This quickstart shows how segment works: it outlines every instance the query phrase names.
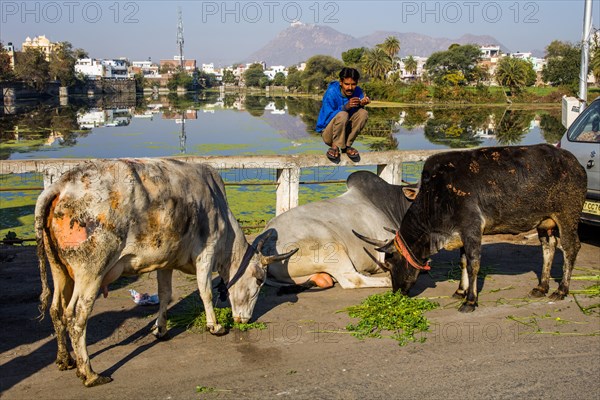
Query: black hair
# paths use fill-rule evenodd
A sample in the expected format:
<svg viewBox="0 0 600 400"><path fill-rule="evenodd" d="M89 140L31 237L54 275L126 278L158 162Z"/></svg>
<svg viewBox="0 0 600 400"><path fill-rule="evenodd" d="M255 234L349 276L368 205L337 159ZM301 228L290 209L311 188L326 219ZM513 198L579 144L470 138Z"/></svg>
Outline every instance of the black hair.
<svg viewBox="0 0 600 400"><path fill-rule="evenodd" d="M359 71L354 68L345 67L340 71L339 76L340 80L344 80L346 78L350 78L357 82L359 81L360 77Z"/></svg>

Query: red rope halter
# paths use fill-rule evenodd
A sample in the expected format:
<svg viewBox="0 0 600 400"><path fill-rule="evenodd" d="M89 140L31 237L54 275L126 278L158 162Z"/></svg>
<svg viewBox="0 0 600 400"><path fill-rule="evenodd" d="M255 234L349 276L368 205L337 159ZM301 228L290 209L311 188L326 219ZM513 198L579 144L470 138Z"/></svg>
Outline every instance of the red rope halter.
<svg viewBox="0 0 600 400"><path fill-rule="evenodd" d="M407 260L410 265L416 269L421 270L425 270L427 271L431 269L428 259L425 263L418 262L411 251L405 243L398 230L395 237L394 242L395 247L400 254Z"/></svg>

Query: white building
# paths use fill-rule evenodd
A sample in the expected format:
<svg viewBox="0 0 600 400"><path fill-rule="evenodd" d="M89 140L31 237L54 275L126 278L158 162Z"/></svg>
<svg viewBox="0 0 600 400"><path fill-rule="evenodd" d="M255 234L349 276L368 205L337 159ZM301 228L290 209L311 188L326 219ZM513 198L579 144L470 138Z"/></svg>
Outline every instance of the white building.
<svg viewBox="0 0 600 400"><path fill-rule="evenodd" d="M87 58L76 60L75 68L75 72L83 74L88 79L93 80L105 78L114 79L124 79L129 78L127 61L122 59L110 60L102 60Z"/></svg>
<svg viewBox="0 0 600 400"><path fill-rule="evenodd" d="M104 67L100 61L95 59L87 58L83 58L77 60L74 67L76 73L79 73L84 75L86 79L94 80L97 79L101 79L104 75Z"/></svg>
<svg viewBox="0 0 600 400"><path fill-rule="evenodd" d="M481 57L484 59L489 59L496 63L497 59L501 54L500 46L496 45L483 45L485 46L480 46L481 53Z"/></svg>
<svg viewBox="0 0 600 400"><path fill-rule="evenodd" d="M266 62L262 61L255 61L257 62L249 63L245 64L245 69L248 69L251 65L258 64L262 66L263 70L265 70L267 69L266 64Z"/></svg>
<svg viewBox="0 0 600 400"><path fill-rule="evenodd" d="M273 80L276 74L280 72L284 74L287 78L288 72L285 66L280 65L278 66L271 66L263 72L270 80Z"/></svg>
<svg viewBox="0 0 600 400"><path fill-rule="evenodd" d="M105 78L119 78L124 79L129 77L128 70L128 64L126 60L122 59L111 59L107 60L103 60L101 61L105 68Z"/></svg>
<svg viewBox="0 0 600 400"><path fill-rule="evenodd" d="M524 60L532 63L534 71L537 73L542 71L543 68L547 61L543 58L533 57L531 52L515 52L508 55L513 58Z"/></svg>
<svg viewBox="0 0 600 400"><path fill-rule="evenodd" d="M410 57L403 57L398 64L398 69L400 72L400 78L404 80L413 80L421 77L424 71L424 66L427 60L427 57L411 56L417 63L416 71L413 75L413 71L409 72L406 69L405 62Z"/></svg>
<svg viewBox="0 0 600 400"><path fill-rule="evenodd" d="M147 60L148 61L132 61L130 69L130 76L140 73L146 78L160 78L161 76L159 72L159 66L151 61Z"/></svg>
<svg viewBox="0 0 600 400"><path fill-rule="evenodd" d="M210 63L206 64L203 63L201 69L204 72L210 74L216 74L214 66L214 63Z"/></svg>

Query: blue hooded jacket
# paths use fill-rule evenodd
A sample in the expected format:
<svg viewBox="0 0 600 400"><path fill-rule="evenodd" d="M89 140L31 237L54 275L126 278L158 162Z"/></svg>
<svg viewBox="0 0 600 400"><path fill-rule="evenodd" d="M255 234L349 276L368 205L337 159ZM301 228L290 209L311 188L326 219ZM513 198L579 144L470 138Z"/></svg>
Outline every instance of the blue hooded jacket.
<svg viewBox="0 0 600 400"><path fill-rule="evenodd" d="M342 111L351 97L359 97L361 100L364 96L364 92L358 85L351 96L347 97L342 93L340 83L339 81L332 81L329 85L324 95L316 126L316 131L321 133L338 112ZM358 110L358 106L349 110L348 113L351 115Z"/></svg>

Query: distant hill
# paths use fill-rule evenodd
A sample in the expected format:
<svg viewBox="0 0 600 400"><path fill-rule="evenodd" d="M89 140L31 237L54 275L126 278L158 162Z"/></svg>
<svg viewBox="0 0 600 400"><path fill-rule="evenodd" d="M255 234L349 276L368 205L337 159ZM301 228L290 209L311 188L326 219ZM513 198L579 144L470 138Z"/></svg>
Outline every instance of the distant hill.
<svg viewBox="0 0 600 400"><path fill-rule="evenodd" d="M290 27L281 32L272 40L260 49L249 55L246 59L247 62L264 61L269 65L280 65L289 66L306 60L312 56L318 54L329 55L340 58L342 52L348 49L363 46L361 41L349 35L341 33L334 29L326 26L298 24Z"/></svg>
<svg viewBox="0 0 600 400"><path fill-rule="evenodd" d="M349 49L359 47L371 47L383 42L388 36L396 36L400 41L401 48L399 56L406 56L410 55L427 57L434 52L445 50L453 43L464 44L499 45L503 52L511 51L494 37L487 35L476 35L466 34L457 39L445 38L438 38L411 32L405 33L389 31L377 31L367 36L356 38L350 35L344 34L328 26L313 25L296 23L278 34L275 38L258 50L246 57L245 62L264 61L269 65L280 65L289 66L306 60L312 56L318 54L329 55L341 59L341 53Z"/></svg>

